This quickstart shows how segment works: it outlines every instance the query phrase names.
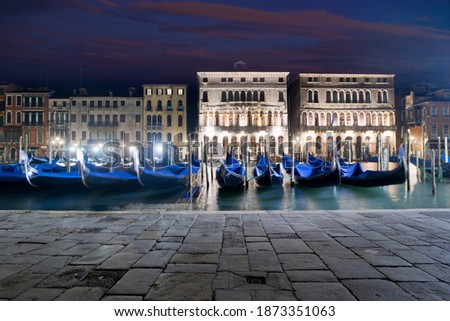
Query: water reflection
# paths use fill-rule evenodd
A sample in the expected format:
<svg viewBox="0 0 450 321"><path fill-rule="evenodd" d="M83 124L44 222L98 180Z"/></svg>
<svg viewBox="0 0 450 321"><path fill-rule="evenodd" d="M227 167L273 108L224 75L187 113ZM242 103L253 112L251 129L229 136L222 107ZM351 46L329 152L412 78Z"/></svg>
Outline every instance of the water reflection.
<svg viewBox="0 0 450 321"><path fill-rule="evenodd" d="M450 208L450 181L444 181L437 184L437 194L433 196L431 190L431 181L418 182L415 167L411 168L411 190L407 191L406 184L368 188L364 188L341 185L317 188L291 187L288 175L282 186L267 188L257 188L253 181L249 181L249 187L238 190L225 190L218 187L216 182L210 185L209 189L204 188L197 201L192 204L186 204L184 197L186 190L171 191L156 193L146 190L138 190L125 193L82 189L78 190L51 190L30 188L9 188L0 190L0 209L7 210L119 210L127 209L148 210L159 208L167 208L185 210L193 209L202 211L241 210L247 211L258 210L331 210L421 208Z"/></svg>

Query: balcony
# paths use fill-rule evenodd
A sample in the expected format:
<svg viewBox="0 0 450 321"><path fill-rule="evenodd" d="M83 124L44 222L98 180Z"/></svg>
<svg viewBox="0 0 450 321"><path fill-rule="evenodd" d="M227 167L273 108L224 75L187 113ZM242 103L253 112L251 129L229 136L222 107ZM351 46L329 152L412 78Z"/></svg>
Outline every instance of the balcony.
<svg viewBox="0 0 450 321"><path fill-rule="evenodd" d="M319 132L336 131L340 131L342 132L350 130L363 132L368 131L383 131L394 130L394 131L398 128L394 125L386 126L375 126L371 125L365 126L351 126L353 125L345 126L309 126L301 125L301 129L305 130L309 130Z"/></svg>
<svg viewBox="0 0 450 321"><path fill-rule="evenodd" d="M88 122L88 127L118 127L119 125L120 124L116 121L112 121L114 122Z"/></svg>
<svg viewBox="0 0 450 321"><path fill-rule="evenodd" d="M286 131L287 133L287 126L203 126L203 130L207 131L210 127L214 129L214 131L221 132L225 131L232 132L243 132L247 134L257 133L262 132L269 133L278 131Z"/></svg>
<svg viewBox="0 0 450 321"><path fill-rule="evenodd" d="M164 126L158 125L147 125L146 128L147 130L152 131L162 131L164 128Z"/></svg>

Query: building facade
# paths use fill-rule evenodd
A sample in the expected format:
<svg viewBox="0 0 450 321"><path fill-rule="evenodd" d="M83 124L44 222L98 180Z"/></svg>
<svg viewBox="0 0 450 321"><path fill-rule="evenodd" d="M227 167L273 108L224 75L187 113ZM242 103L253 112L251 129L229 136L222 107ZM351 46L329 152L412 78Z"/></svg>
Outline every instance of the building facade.
<svg viewBox="0 0 450 321"><path fill-rule="evenodd" d="M231 72L197 72L199 88L199 103L198 107L199 113L198 128L199 140L213 145L215 154L220 157L231 147L236 147L248 141L251 147L251 153L254 155L270 142L269 153L274 154L281 154L284 143L288 140L288 123L287 90L288 72L262 72L235 71Z"/></svg>
<svg viewBox="0 0 450 321"><path fill-rule="evenodd" d="M119 142L125 147L127 143L134 142L142 142L143 136L143 124L142 120L143 108L143 97L115 96L111 93L107 96L73 96L69 98L70 102L70 127L69 140L70 146L87 148L88 150L108 142Z"/></svg>
<svg viewBox="0 0 450 321"><path fill-rule="evenodd" d="M450 89L443 89L435 91L429 92L412 91L403 100L405 106L407 127L410 129L410 141L413 153L418 150L420 155L423 155L423 151L429 149L438 149L439 145L437 141L441 140L441 148L443 148L445 137L449 140L450 134Z"/></svg>
<svg viewBox="0 0 450 321"><path fill-rule="evenodd" d="M6 163L11 163L19 161L19 152L21 147L26 150L29 155L39 157L44 157L48 152L48 116L49 94L47 90L15 89L8 89L3 88L3 97L1 117L3 134L2 142L0 147L1 151L2 161Z"/></svg>
<svg viewBox="0 0 450 321"><path fill-rule="evenodd" d="M171 142L178 146L183 146L187 140L187 85L179 84L144 84L143 89L144 93L143 98L143 105L144 103L143 113L144 129L146 141L158 143L167 142Z"/></svg>
<svg viewBox="0 0 450 321"><path fill-rule="evenodd" d="M49 156L54 157L58 151L65 150L66 145L70 144L70 99L68 98L56 98L51 96L49 100L48 130L49 128L48 136Z"/></svg>
<svg viewBox="0 0 450 321"><path fill-rule="evenodd" d="M390 154L396 154L396 134L394 80L394 75L386 74L309 74L300 74L290 85L290 117L291 133L295 135L295 141L302 149L302 153L310 152L323 156L330 156L334 147L339 152L341 156L361 159L378 152L378 140L381 139L382 146L389 148Z"/></svg>

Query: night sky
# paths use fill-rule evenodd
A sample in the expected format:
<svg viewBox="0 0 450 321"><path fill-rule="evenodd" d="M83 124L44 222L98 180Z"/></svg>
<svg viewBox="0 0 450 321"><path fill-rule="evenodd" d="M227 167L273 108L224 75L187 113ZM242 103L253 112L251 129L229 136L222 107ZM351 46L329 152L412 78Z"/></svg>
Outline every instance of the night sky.
<svg viewBox="0 0 450 321"><path fill-rule="evenodd" d="M77 88L80 84L87 88L127 88L132 85L141 88L141 84L163 82L196 84L196 72L230 70L236 60L244 60L251 71L281 71L292 72L291 79L299 72L354 73L396 73L396 87L407 88L415 82L450 88L450 69L449 0L379 0L375 1L337 0L300 0L278 1L269 0L209 1L81 0L3 0L0 9L0 81L12 81L24 86L34 87L47 85L51 88Z"/></svg>

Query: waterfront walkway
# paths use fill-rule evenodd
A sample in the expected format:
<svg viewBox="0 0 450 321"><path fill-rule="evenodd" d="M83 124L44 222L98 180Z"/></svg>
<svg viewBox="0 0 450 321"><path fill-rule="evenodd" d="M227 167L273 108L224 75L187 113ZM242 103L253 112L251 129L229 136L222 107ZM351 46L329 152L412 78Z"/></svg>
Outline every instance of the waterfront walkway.
<svg viewBox="0 0 450 321"><path fill-rule="evenodd" d="M343 300L450 300L450 209L322 211L197 212L155 209L150 211L104 212L90 212L0 211L0 299L5 300Z"/></svg>

